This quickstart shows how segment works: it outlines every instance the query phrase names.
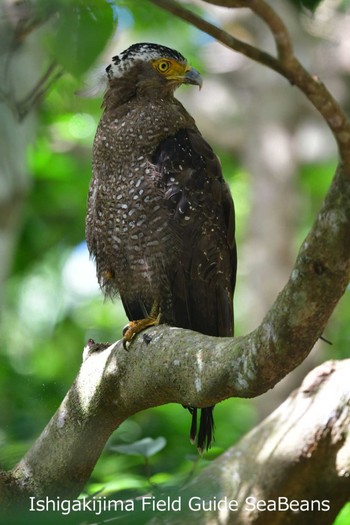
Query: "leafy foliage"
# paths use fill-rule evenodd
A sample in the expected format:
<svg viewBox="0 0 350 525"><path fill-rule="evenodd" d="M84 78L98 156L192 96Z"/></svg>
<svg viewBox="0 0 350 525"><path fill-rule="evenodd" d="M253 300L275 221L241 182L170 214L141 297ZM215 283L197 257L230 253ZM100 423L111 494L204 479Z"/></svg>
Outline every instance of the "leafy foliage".
<svg viewBox="0 0 350 525"><path fill-rule="evenodd" d="M40 0L39 7L43 17L47 17L49 15L55 19L54 24L55 30L46 35L46 40L53 57L66 71L79 76L89 69L106 45L114 30L114 19L111 5L104 0L76 0L72 1L64 0L56 0L53 4L44 0Z"/></svg>
<svg viewBox="0 0 350 525"><path fill-rule="evenodd" d="M43 17L50 19L48 27L43 32L43 53L47 59L55 59L70 75L64 75L55 85L40 107L36 140L28 152L28 171L32 178L32 188L24 210L13 270L6 287L6 305L2 317L0 359L0 410L1 418L0 441L0 463L2 468L11 468L40 433L64 396L79 368L81 360L80 351L89 337L101 341L115 340L119 336L126 319L119 301L104 303L100 291L85 281L94 282L94 270L85 273L88 263L84 240L84 222L87 193L91 170L91 152L93 137L100 114L100 100L81 100L73 95L81 85L76 81L94 62L112 36L116 18L119 24L118 31L124 31L132 41L152 40L178 47L196 67L201 60L197 51L206 40L189 25L174 19L147 2L128 0L118 1L113 5L103 0L40 0L37 5ZM220 439L212 451L200 458L188 441L189 419L187 412L177 405L160 407L138 414L123 424L111 438L93 473L86 495L117 495L121 498L134 497L149 491L170 489L182 483L237 440L257 422L256 409L250 400L235 399L219 404L215 410L217 427L220 431ZM333 158L319 163L300 166L299 191L304 201L304 212L299 224L298 241L302 239L321 202L333 168ZM237 202L238 223L243 237L246 218L250 212L248 178L230 152L222 152L223 171L227 174L233 173L230 179ZM348 296L340 306L327 334L334 344L329 352L332 357L347 355L350 338L350 327L348 322L349 300ZM296 4L314 10L320 2L292 0ZM346 507L336 524L346 524ZM37 524L40 518L36 515L34 520Z"/></svg>
<svg viewBox="0 0 350 525"><path fill-rule="evenodd" d="M305 8L313 12L314 11L315 11L322 1L323 0L290 0L296 7L301 8Z"/></svg>
<svg viewBox="0 0 350 525"><path fill-rule="evenodd" d="M334 525L348 525L348 524L350 521L350 503L344 506L344 507L337 517L334 523Z"/></svg>
<svg viewBox="0 0 350 525"><path fill-rule="evenodd" d="M322 4L324 0L289 0L293 5L302 10L305 9L313 13L317 10L318 7ZM338 9L340 11L345 11L349 9L350 4L349 0L339 0L339 1L335 3L334 7Z"/></svg>

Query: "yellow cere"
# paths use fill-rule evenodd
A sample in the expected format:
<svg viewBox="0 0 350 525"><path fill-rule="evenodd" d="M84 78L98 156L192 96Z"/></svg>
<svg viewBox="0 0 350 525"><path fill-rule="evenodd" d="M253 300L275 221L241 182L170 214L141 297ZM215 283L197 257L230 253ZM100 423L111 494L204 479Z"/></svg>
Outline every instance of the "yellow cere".
<svg viewBox="0 0 350 525"><path fill-rule="evenodd" d="M168 79L173 79L175 80L183 77L191 68L187 63L181 63L175 60L171 59L165 59L157 59L152 61L152 65L159 73L163 75Z"/></svg>

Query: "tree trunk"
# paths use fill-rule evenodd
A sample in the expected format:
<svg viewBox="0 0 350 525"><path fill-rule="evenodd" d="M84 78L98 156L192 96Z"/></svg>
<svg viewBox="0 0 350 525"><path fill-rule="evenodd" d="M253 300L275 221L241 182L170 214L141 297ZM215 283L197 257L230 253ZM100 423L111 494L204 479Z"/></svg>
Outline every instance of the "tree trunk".
<svg viewBox="0 0 350 525"><path fill-rule="evenodd" d="M320 525L331 524L341 508L348 500L350 489L350 435L348 431L350 423L350 360L335 362L326 362L309 373L298 390L293 392L286 401L235 446L231 448L199 475L186 489L187 493L211 500L225 498L238 502L238 509L229 513L225 510L206 514L192 513L191 520L200 523L246 525L309 525L314 522Z"/></svg>

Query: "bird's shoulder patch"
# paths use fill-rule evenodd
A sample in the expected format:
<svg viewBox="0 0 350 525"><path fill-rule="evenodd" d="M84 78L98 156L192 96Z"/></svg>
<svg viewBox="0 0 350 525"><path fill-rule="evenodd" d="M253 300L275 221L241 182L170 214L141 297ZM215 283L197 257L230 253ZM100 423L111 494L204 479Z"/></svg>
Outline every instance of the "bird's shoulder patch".
<svg viewBox="0 0 350 525"><path fill-rule="evenodd" d="M191 220L191 211L198 210L207 204L208 200L219 203L222 195L222 184L225 184L222 176L220 162L210 146L203 138L199 132L194 129L181 129L174 135L163 140L154 153L152 161L159 174L159 184L164 188L164 194L170 208L174 209L174 217L186 221Z"/></svg>

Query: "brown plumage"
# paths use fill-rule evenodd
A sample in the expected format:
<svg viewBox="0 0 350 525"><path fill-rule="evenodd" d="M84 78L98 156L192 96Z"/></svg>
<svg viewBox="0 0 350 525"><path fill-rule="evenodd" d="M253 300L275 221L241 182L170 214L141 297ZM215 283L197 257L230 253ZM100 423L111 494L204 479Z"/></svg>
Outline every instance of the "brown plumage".
<svg viewBox="0 0 350 525"><path fill-rule="evenodd" d="M233 297L236 269L236 253L234 235L234 207L228 188L222 177L220 163L210 147L200 134L193 119L174 97L175 88L184 83L201 85L200 74L189 66L183 56L171 49L153 44L135 44L113 59L113 63L107 68L108 86L104 100L104 112L97 130L93 152L93 174L89 194L86 233L89 250L96 261L98 280L106 295L120 294L129 321L148 319L144 324L130 324L123 338L129 343L134 334L151 324L164 323L216 336L233 336ZM199 450L209 447L212 440L213 426L212 407L202 408L197 441ZM195 440L197 432L197 408L188 407L192 415L191 440Z"/></svg>

